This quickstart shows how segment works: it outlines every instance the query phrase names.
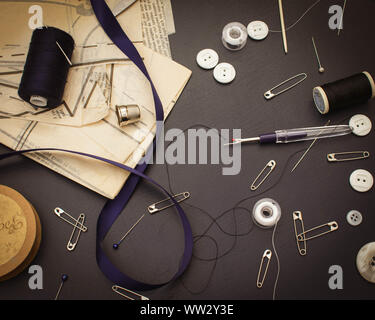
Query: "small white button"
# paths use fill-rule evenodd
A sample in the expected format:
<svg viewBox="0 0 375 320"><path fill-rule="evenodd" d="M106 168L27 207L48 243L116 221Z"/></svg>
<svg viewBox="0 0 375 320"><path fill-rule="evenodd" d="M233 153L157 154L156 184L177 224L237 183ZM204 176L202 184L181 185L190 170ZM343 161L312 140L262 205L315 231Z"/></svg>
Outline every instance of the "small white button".
<svg viewBox="0 0 375 320"><path fill-rule="evenodd" d="M357 226L361 224L363 219L362 216L362 215L359 211L355 210L352 210L348 212L346 218L348 223L353 226Z"/></svg>
<svg viewBox="0 0 375 320"><path fill-rule="evenodd" d="M229 83L234 80L235 76L236 76L236 72L234 68L231 64L227 63L219 63L215 68L213 72L213 75L216 81L220 83L225 84Z"/></svg>
<svg viewBox="0 0 375 320"><path fill-rule="evenodd" d="M354 190L358 191L359 192L366 192L370 190L372 188L373 184L373 177L370 172L367 171L362 169L356 169L350 176L350 184Z"/></svg>
<svg viewBox="0 0 375 320"><path fill-rule="evenodd" d="M206 69L213 69L218 63L219 59L218 55L214 50L210 49L202 49L197 55L196 59L197 63L201 68Z"/></svg>
<svg viewBox="0 0 375 320"><path fill-rule="evenodd" d="M361 114L357 114L352 117L349 122L349 126L351 126L353 130L353 133L358 136L365 136L371 132L372 126L371 120L366 116Z"/></svg>
<svg viewBox="0 0 375 320"><path fill-rule="evenodd" d="M267 25L267 24L262 21L253 21L249 23L247 27L247 30L249 37L255 40L261 40L265 39L268 35L269 33L269 29Z"/></svg>

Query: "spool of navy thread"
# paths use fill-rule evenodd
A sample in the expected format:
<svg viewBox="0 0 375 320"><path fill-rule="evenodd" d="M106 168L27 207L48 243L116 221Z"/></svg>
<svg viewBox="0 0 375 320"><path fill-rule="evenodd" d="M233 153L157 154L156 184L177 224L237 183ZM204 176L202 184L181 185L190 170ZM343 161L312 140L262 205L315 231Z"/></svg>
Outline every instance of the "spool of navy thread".
<svg viewBox="0 0 375 320"><path fill-rule="evenodd" d="M39 29L35 29L32 36L27 57L18 91L19 96L27 102L37 107L50 108L54 108L58 106L62 103L64 90L70 65L67 59L57 44L59 44L70 61L74 47L74 40L69 34L59 29L52 27L44 27Z"/></svg>
<svg viewBox="0 0 375 320"><path fill-rule="evenodd" d="M322 114L326 114L329 112L363 103L375 97L375 85L371 74L365 71L364 72L350 76L350 77L316 87L313 90L313 97L317 110Z"/></svg>

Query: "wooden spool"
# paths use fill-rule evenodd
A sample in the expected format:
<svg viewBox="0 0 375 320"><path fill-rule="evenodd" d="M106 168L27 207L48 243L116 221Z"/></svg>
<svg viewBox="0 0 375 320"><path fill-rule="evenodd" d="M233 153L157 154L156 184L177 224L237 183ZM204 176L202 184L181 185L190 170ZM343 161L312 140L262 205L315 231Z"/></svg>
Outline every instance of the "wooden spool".
<svg viewBox="0 0 375 320"><path fill-rule="evenodd" d="M37 213L31 204L19 193L15 190L0 184L0 282L9 279L17 275L21 272L32 262L38 251L41 240L41 224Z"/></svg>

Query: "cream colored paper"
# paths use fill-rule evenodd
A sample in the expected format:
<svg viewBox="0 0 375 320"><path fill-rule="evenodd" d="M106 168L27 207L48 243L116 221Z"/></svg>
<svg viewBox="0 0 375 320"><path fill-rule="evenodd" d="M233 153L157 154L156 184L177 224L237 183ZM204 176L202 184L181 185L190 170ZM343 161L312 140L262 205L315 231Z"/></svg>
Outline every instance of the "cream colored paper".
<svg viewBox="0 0 375 320"><path fill-rule="evenodd" d="M19 97L17 92L22 73L18 73L0 77L0 117L5 118L16 118L26 120L36 121L60 125L80 126L96 122L104 118L109 113L109 100L110 92L109 83L106 71L106 66L101 65L82 68L70 68L64 92L63 101L62 105L54 109L36 108Z"/></svg>
<svg viewBox="0 0 375 320"><path fill-rule="evenodd" d="M80 128L64 126L51 125L34 121L26 121L14 119L0 119L0 142L12 149L17 150L40 147L47 147L69 149L93 154L114 160L134 168L153 140L155 128L154 104L150 84L134 65L116 65L108 68L108 76L113 82L113 87L111 101L111 109L107 117L100 121ZM128 173L118 168L94 160L66 154L45 152L36 154L25 154L30 158L104 196L108 198L114 198L120 190L128 177ZM141 45L138 49L144 57L144 61L161 99L166 117L171 110L191 75L191 71L167 58ZM117 103L129 103L127 102L138 103L141 107L141 122L120 129L113 107ZM111 67L113 73L112 78L110 73Z"/></svg>
<svg viewBox="0 0 375 320"><path fill-rule="evenodd" d="M38 6L42 8L43 17L42 21L44 26L52 26L68 32L74 39L76 47L72 59L74 65L91 62L102 62L109 63L124 59L124 54L113 44L100 26L91 8L90 1L69 0L39 1L18 0L12 1L0 0L0 28L1 32L0 43L0 66L4 66L23 65L26 58L29 44L33 30L28 24L33 17L33 13L29 13L30 6ZM116 17L121 26L133 43L142 43L143 39L141 24L141 14L139 1L137 1ZM105 0L111 8L115 7L119 2L125 0Z"/></svg>
<svg viewBox="0 0 375 320"><path fill-rule="evenodd" d="M161 54L171 58L171 53L166 23L163 0L140 0L140 6L142 14L142 19L143 41L146 46L151 49Z"/></svg>

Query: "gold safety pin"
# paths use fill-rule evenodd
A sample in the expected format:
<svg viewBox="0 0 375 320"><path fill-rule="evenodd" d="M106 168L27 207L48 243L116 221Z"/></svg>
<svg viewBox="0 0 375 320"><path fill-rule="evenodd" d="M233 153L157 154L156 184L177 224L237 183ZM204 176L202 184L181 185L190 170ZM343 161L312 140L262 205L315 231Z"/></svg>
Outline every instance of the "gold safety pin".
<svg viewBox="0 0 375 320"><path fill-rule="evenodd" d="M157 204L158 205L165 202L171 202L171 199L169 198L162 200L155 203L151 205L147 208L150 214L152 214L163 210L173 206L175 205L173 202L161 208L157 208ZM188 192L183 192L172 196L177 202L178 203L179 203L189 198L190 197L190 193ZM176 198L181 198L179 199Z"/></svg>
<svg viewBox="0 0 375 320"><path fill-rule="evenodd" d="M274 160L270 160L263 169L258 175L253 182L250 187L251 190L253 191L259 188L270 174L274 169L276 166L276 161ZM260 184L256 185L257 181L267 168L269 168L269 171L259 183Z"/></svg>
<svg viewBox="0 0 375 320"><path fill-rule="evenodd" d="M267 274L268 269L269 265L272 255L272 251L268 249L267 248L264 252L261 260L257 278L257 287L260 288L263 286L264 281ZM260 277L263 266L264 260L267 259L267 263L265 269L264 274L261 281L260 282Z"/></svg>
<svg viewBox="0 0 375 320"><path fill-rule="evenodd" d="M354 160L365 159L369 157L370 155L371 154L367 151L351 151L353 152L349 152L333 153L327 154L327 160L330 162L335 162L350 161ZM336 157L342 155L362 155L360 156L355 156L346 158L342 158L340 159Z"/></svg>
<svg viewBox="0 0 375 320"><path fill-rule="evenodd" d="M84 232L88 231L87 230L87 227L85 226L76 219L62 209L57 207L57 208L54 209L54 213L63 220L68 223ZM63 217L64 214L72 220L73 220L73 222Z"/></svg>
<svg viewBox="0 0 375 320"><path fill-rule="evenodd" d="M307 74L305 73L300 73L282 82L271 89L264 93L264 97L268 100L272 99L272 98L285 92L291 89L296 86L307 78ZM292 85L280 91L281 92L273 93L272 91L289 82L299 77L301 77L303 78Z"/></svg>
<svg viewBox="0 0 375 320"><path fill-rule="evenodd" d="M83 224L85 220L85 216L82 212L78 217L77 222L73 229L67 245L67 250L72 251L75 249L76 245L77 244L82 230L78 227L78 224L84 225ZM72 240L77 229L78 229L78 232L75 240L72 243Z"/></svg>
<svg viewBox="0 0 375 320"><path fill-rule="evenodd" d="M338 229L338 223L335 221L331 221L333 222L326 223L308 230L302 233L301 233L297 236L297 240L300 241L307 241L324 235L334 231ZM311 237L307 238L306 235L307 234L311 232L324 227L329 227L330 230L321 233Z"/></svg>
<svg viewBox="0 0 375 320"><path fill-rule="evenodd" d="M293 213L293 218L295 234L298 251L299 251L300 255L306 255L307 251L306 241L305 236L304 222L303 221L302 212L300 211L296 211L294 212ZM300 240L298 238L297 224L296 226L298 220L301 227L303 238L304 239ZM303 242L303 246L301 245Z"/></svg>
<svg viewBox="0 0 375 320"><path fill-rule="evenodd" d="M140 300L148 300L150 299L146 297L130 290L119 286L117 285L113 285L112 288L113 291L118 294L128 299L129 300L135 300L137 299L128 296L122 292L121 291L121 290L134 295L140 298Z"/></svg>

